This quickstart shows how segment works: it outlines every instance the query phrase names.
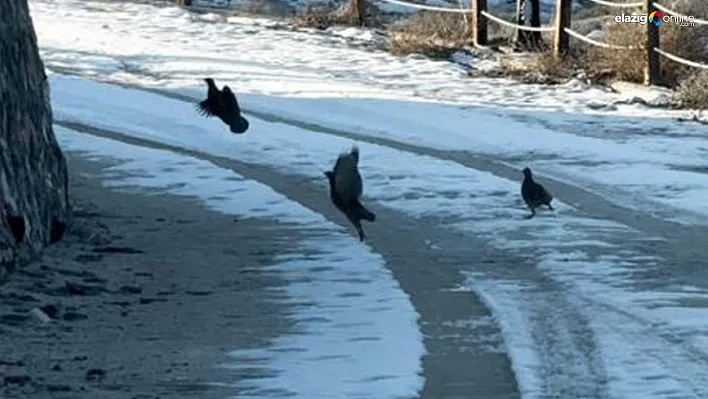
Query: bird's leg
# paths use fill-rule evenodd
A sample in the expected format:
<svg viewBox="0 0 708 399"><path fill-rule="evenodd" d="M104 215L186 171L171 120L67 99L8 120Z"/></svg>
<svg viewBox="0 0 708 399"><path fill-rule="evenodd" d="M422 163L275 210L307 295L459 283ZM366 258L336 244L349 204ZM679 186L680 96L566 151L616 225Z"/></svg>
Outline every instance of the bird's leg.
<svg viewBox="0 0 708 399"><path fill-rule="evenodd" d="M533 218L536 214L535 209L533 206L529 206L530 211L531 209L531 214L524 217L527 219L529 219Z"/></svg>
<svg viewBox="0 0 708 399"><path fill-rule="evenodd" d="M363 242L364 241L366 237L360 222L361 221L357 220L354 223L354 225L356 229L361 242Z"/></svg>
<svg viewBox="0 0 708 399"><path fill-rule="evenodd" d="M350 208L349 208L344 211L346 218L350 221L357 231L358 235L359 235L360 241L364 241L365 237L365 236L361 222L357 216L353 213L354 211Z"/></svg>
<svg viewBox="0 0 708 399"><path fill-rule="evenodd" d="M359 234L360 242L364 242L366 238L365 234L363 230L364 229L359 229L358 234Z"/></svg>

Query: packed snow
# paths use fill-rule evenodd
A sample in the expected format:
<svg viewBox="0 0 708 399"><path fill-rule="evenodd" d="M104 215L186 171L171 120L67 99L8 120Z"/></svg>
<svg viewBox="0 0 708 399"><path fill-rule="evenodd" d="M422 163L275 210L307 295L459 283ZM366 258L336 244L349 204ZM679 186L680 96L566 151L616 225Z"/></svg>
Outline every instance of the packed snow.
<svg viewBox="0 0 708 399"><path fill-rule="evenodd" d="M298 326L298 334L280 338L269 347L256 350L237 350L232 353L234 360L233 368L261 366L271 369L275 377L240 382L237 386L243 388L244 397L260 397L261 392L274 390L292 398L335 397L360 397L375 391L380 398L395 398L414 395L422 385L419 360L425 352L417 325L418 315L385 266L383 259L355 241L338 226L265 186L207 162L165 151L155 150L88 135L58 127L56 131L61 145L65 150L82 152L91 157L104 157L120 164L106 168L103 174L107 186L125 189L151 189L170 194L197 198L214 210L243 218L267 218L285 223L310 236L290 253L279 255L281 263L262 269L280 273L288 282L285 288Z"/></svg>
<svg viewBox="0 0 708 399"><path fill-rule="evenodd" d="M158 8L143 4L122 4L67 1L59 2L32 1L32 11L45 64L50 68L174 91L198 99L205 91L200 77L208 75L238 91L242 109L281 118L440 149L489 155L517 167L529 165L558 180L584 183L617 203L685 221L707 223L708 207L702 199L708 194L707 158L708 136L699 133L705 129L697 124L680 124L666 117L676 113L632 105L614 105L637 93L615 94L574 80L561 87L522 85L506 79L469 79L457 64L414 56L398 57L385 52L352 46L349 37L275 29L269 20L229 16L228 23L205 22L204 15L192 14L176 7Z"/></svg>
<svg viewBox="0 0 708 399"><path fill-rule="evenodd" d="M456 163L366 143L357 143L361 149L361 172L366 177L365 201L372 201L418 218L433 220L462 232L484 237L501 250L535 260L535 267L527 270L513 267L486 269L477 264L474 289L502 305L492 306L504 326L506 316L516 320L522 312L527 328L506 329L507 341L520 383L527 382L524 390L529 398L541 397L560 390L568 390L593 397L601 379L611 375L612 397L628 397L629 393L643 397L660 397L663 392L683 393L702 392L704 362L694 356L698 351L708 356L708 350L688 342L705 336L708 322L687 325L681 315L691 318L698 312L708 321L708 310L672 308L672 318L662 307L676 298L668 281L647 291L641 288L644 280L631 271L641 269L648 273L663 260L623 249L614 243L650 242L655 239L621 224L578 216L571 205L555 201L555 215L543 214L528 223L521 222L525 212L518 192L519 184ZM322 171L330 168L337 154L351 145L351 140L254 118L246 135L231 135L219 120L201 118L194 112L194 104L157 95L149 92L53 74L51 78L54 114L58 121L76 122L127 135L184 148L202 153L275 168L285 173L303 176L325 187ZM540 295L544 281L548 277L567 288L567 294ZM542 335L531 349L515 345L530 330ZM502 290L502 281L522 280L529 290ZM570 366L568 362L576 365L574 378L562 378L562 369ZM620 318L625 332L619 334L606 331ZM674 343L664 335L671 331L690 340ZM569 333L577 324L587 326L578 334L588 343L578 343L579 336ZM705 295L701 289L687 295L699 300ZM613 349L619 343L635 349L619 352ZM648 325L665 327L645 331ZM545 312L555 313L553 318L544 317ZM600 370L595 362L605 365Z"/></svg>
<svg viewBox="0 0 708 399"><path fill-rule="evenodd" d="M698 124L679 124L668 118L676 113L620 103L628 97L574 80L559 87L524 85L505 79L468 79L459 64L414 56L399 57L360 45L374 38L328 31L322 34L281 29L268 20L229 16L222 24L174 7L156 9L149 5L34 0L32 12L46 66L53 70L177 93L193 99L191 103L138 90L98 83L57 73L50 74L54 115L57 121L77 122L131 136L275 169L327 187L322 174L353 141L325 131L358 134L380 143L359 142L367 200L487 240L493 246L526 261L516 265L478 265L471 259L466 288L479 294L499 320L523 398L544 398L561 393L568 397L629 398L708 397L708 313L704 305L708 289L662 278L671 260L646 255L655 239L624 225L580 215L571 204L555 201L556 210L526 222L518 183L433 156L434 150L452 154L482 155L517 168L529 165L539 174L582 186L619 203L664 218L676 218L691 224L708 223L705 199L708 194L708 139ZM220 121L197 117L193 103L204 96L206 75L234 88L252 128L243 136L230 135ZM290 353L289 359L264 357L270 366L283 371L304 359ZM286 372L272 385L292 388L296 378L309 378L299 370ZM382 139L430 150L427 156L385 146ZM414 388L412 368L399 372L403 392ZM359 389L343 382L318 388L325 389ZM312 216L311 228L317 228L319 216ZM363 354L361 362L375 361Z"/></svg>

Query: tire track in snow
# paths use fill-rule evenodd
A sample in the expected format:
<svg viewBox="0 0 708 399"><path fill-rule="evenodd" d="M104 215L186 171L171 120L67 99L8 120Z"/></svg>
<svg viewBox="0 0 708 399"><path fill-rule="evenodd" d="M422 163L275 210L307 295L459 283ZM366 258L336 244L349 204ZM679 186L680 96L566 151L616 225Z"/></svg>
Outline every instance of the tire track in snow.
<svg viewBox="0 0 708 399"><path fill-rule="evenodd" d="M532 287L533 294L525 296L517 302L524 310L537 352L541 361L538 374L542 391L528 397L548 398L561 391L568 398L607 397L604 382L608 380L603 368L599 366L593 334L582 314L565 296L563 290L534 267L532 259L523 260L494 249L480 250L488 247L487 242L472 239L467 235L441 233L439 225L418 220L412 221L409 216L385 217L392 212L373 205L376 213L383 215L379 223L368 226L372 237L382 236L399 238L386 243L375 241L373 246L392 263L392 270L404 289L411 295L417 310L428 320L421 321L427 338L441 337L438 344L426 342L426 347L439 347L438 358L428 360L428 372L436 378L426 381L423 397L437 398L443 392L462 390L490 391L468 381L455 384L450 377L460 365L454 359L454 353L469 345L469 329L452 326L448 322L469 318L469 308L489 314L475 294L446 293L446 288L457 285L456 278L464 270L485 270L498 277L500 263L519 267L510 270L527 285ZM137 145L173 151L213 162L222 167L236 170L240 174L268 185L292 199L320 213L327 215L327 196L320 188L300 178L289 178L276 170L210 154L106 130L79 123L57 121L57 125ZM433 287L426 287L424 295L403 282L415 273ZM430 249L422 242L431 240L445 249L444 253ZM405 242L406 251L390 247L398 242ZM403 275L396 273L396 267L406 267ZM415 241L422 243L417 250L410 249ZM302 194L312 188L311 194L319 192L318 197ZM574 370L573 378L567 378L567 370ZM287 179L293 179L293 184L282 184ZM409 226L405 230L394 226ZM484 382L489 383L489 376L485 376ZM429 270L432 266L443 270ZM402 218L406 221L392 221ZM434 282L445 281L443 285ZM501 384L495 381L492 386Z"/></svg>
<svg viewBox="0 0 708 399"><path fill-rule="evenodd" d="M593 332L587 330L587 324L580 315L582 312L570 305L562 293L562 289L555 288L554 295L547 295L546 303L539 304L538 308L545 309L552 313L556 309L564 309L562 318L557 316L552 319L545 318L541 315L535 318L531 324L535 333L538 347L546 349L540 351L545 357L544 362L548 367L543 369L544 375L542 379L546 387L545 391L548 395L557 392L564 392L567 397L601 397L602 386L607 379L601 367L597 366L595 345L593 339ZM556 377L560 371L568 371L569 367L576 367L579 372L573 381L563 378ZM537 282L542 280L543 276L530 276L526 281ZM676 348L683 352L688 349L680 345ZM398 147L412 147L404 144L396 143ZM346 136L360 140L359 135ZM367 138L361 141L376 142ZM428 155L423 151L418 155ZM557 347L559 343L562 347L559 351ZM190 99L182 101L194 102ZM398 148L406 152L406 148ZM390 148L394 145L384 145ZM592 389L598 390L593 394ZM209 156L204 153L200 156ZM552 350L556 352L547 352Z"/></svg>
<svg viewBox="0 0 708 399"><path fill-rule="evenodd" d="M377 222L367 226L367 234L370 238L369 245L386 259L387 265L402 288L409 296L417 312L421 315L420 326L428 354L423 357L425 383L420 397L425 399L454 398L468 398L474 391L485 397L500 399L520 399L518 387L506 352L494 348L504 346L497 324L489 323L480 328L459 321L492 319L490 312L474 293L449 290L465 282L461 271L469 268L471 263L478 262L494 266L498 263L521 264L524 260L505 256L497 251L490 251L483 241L452 232L433 223L414 219L407 215L371 203L371 210L377 214ZM76 131L144 147L170 151L211 162L220 167L232 170L245 177L267 185L290 199L348 228L348 222L334 209L324 188L300 177L283 175L278 170L153 141L95 127L83 123L55 121L55 124ZM435 249L428 244L431 240L445 250Z"/></svg>
<svg viewBox="0 0 708 399"><path fill-rule="evenodd" d="M690 265L687 270L672 268L668 272L679 278L684 271L687 275L685 282L691 284L696 282L692 280L698 273L708 288L708 268L696 268L693 261L698 256L703 259L708 258L708 250L702 237L708 236L708 229L704 226L682 224L645 214L640 214L635 210L624 207L608 200L603 196L575 185L569 182L543 176L544 185L558 198L572 205L579 211L594 217L613 221L623 224L652 236L659 234L668 241L669 245L657 248L661 251L660 255L668 259L675 259L677 265ZM491 173L499 177L514 181L520 181L521 175L519 168L486 155L472 153L465 151L448 151L425 147L390 139L367 135L275 115L268 113L244 109L243 113L265 121L285 124L305 130L374 144L419 155L423 155L454 162L466 167ZM57 72L86 78L123 87L145 91L184 102L195 103L199 99L172 91L106 79L98 79L69 68L63 69L55 68ZM682 256L690 251L691 256Z"/></svg>

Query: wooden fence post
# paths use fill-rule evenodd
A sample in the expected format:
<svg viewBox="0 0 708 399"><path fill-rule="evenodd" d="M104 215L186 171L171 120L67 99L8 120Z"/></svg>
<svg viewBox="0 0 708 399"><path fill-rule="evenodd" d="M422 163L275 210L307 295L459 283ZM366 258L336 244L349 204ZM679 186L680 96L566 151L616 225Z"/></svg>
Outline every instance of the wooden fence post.
<svg viewBox="0 0 708 399"><path fill-rule="evenodd" d="M556 9L556 27L554 39L554 53L556 57L564 57L567 53L569 49L569 36L565 30L567 28L571 28L572 6L572 0L557 0Z"/></svg>
<svg viewBox="0 0 708 399"><path fill-rule="evenodd" d="M364 26L365 22L365 0L350 0L350 6L354 9L350 10L355 14L355 23L362 27Z"/></svg>
<svg viewBox="0 0 708 399"><path fill-rule="evenodd" d="M487 0L471 0L472 10L473 8L472 21L473 40L476 45L487 45L488 41L488 37L487 20L482 13L487 11Z"/></svg>
<svg viewBox="0 0 708 399"><path fill-rule="evenodd" d="M537 28L541 26L540 17L540 0L531 0L530 3L531 7L531 11L530 26ZM533 45L536 50L540 49L542 42L542 35L540 31L534 31L530 33Z"/></svg>
<svg viewBox="0 0 708 399"><path fill-rule="evenodd" d="M653 48L660 48L660 40L659 27L653 22L648 22L648 17L652 12L657 11L652 0L645 0L645 9L647 13L647 29L646 52L645 78L644 80L646 85L659 85L661 80L660 56Z"/></svg>
<svg viewBox="0 0 708 399"><path fill-rule="evenodd" d="M542 39L541 32L524 30L517 28L516 32L515 45L519 48L525 51L539 51L542 47ZM530 0L531 15L530 22L530 27L540 27L540 0ZM525 14L526 0L517 0L516 19L516 24L520 26L525 26L526 18Z"/></svg>
<svg viewBox="0 0 708 399"><path fill-rule="evenodd" d="M520 26L525 26L525 8L526 0L516 0L516 24ZM516 29L516 34L515 43L523 48L525 48L528 41L528 31Z"/></svg>

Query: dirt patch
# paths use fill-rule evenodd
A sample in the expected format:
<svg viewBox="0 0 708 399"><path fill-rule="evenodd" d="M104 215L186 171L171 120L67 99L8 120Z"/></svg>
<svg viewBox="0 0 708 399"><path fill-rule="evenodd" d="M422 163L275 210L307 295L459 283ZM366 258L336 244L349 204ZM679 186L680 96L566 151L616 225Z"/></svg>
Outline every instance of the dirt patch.
<svg viewBox="0 0 708 399"><path fill-rule="evenodd" d="M277 276L259 270L259 266L273 263L272 255L282 251L296 240L292 231L280 233L275 225L253 220L234 221L231 217L206 210L200 205L184 198L118 192L103 188L98 178L82 176L105 166L70 153L68 157L72 174L71 190L77 217L63 240L48 249L41 260L14 273L0 290L0 397L9 398L220 398L238 394L238 390L224 385L261 375L264 371L237 372L216 367L230 361L226 353L236 349L260 348L292 327L283 307L270 296L268 288L280 287L283 283Z"/></svg>

